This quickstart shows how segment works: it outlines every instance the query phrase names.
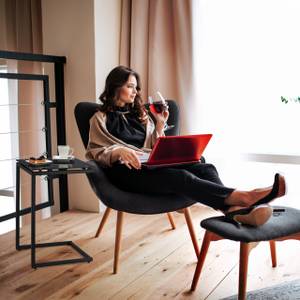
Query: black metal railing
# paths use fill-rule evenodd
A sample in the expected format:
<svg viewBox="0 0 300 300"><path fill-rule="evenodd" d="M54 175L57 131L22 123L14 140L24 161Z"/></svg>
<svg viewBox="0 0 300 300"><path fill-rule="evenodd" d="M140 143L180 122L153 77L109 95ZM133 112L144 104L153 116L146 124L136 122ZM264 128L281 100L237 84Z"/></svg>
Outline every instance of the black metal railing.
<svg viewBox="0 0 300 300"><path fill-rule="evenodd" d="M66 57L62 56L58 56L38 54L24 53L8 51L0 51L0 58L5 59L38 62L52 63L54 67L55 95L55 100L50 101L49 92L49 79L48 75L38 74L10 73L0 73L0 78L16 80L35 80L43 82L43 102L45 115L44 116L45 122L43 130L45 133L46 151L48 156L52 156L52 143L50 110L55 108L56 114L56 137L57 145L61 144L62 145L66 144L65 110L64 78L64 65L66 62ZM69 206L68 201L68 191L67 176L62 174L59 178L59 191L60 211L62 212L68 210ZM36 205L36 210L38 210L53 205L53 178L48 178L48 200L47 202ZM0 222L16 217L16 213L11 213L0 217ZM19 213L23 215L30 212L30 208L23 208Z"/></svg>

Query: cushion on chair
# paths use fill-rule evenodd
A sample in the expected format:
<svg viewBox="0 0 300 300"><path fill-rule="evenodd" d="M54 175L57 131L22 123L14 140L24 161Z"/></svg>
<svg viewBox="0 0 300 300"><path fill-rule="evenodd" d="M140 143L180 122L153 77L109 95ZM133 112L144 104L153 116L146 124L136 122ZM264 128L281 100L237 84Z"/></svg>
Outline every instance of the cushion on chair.
<svg viewBox="0 0 300 300"><path fill-rule="evenodd" d="M155 214L175 211L193 205L195 201L182 196L172 195L154 195L140 194L128 192L119 189L110 182L103 170L95 161L92 160L87 162L93 170L93 172L87 174L90 183L94 191L101 201L107 206L113 209L136 214Z"/></svg>
<svg viewBox="0 0 300 300"><path fill-rule="evenodd" d="M257 227L250 226L244 225L240 225L232 223L223 216L207 218L200 223L202 227L227 239L238 241L247 242L266 241L294 234L300 232L300 210L288 207L279 206L275 206L272 208L283 209L286 211L278 213L273 213L273 215L264 225Z"/></svg>

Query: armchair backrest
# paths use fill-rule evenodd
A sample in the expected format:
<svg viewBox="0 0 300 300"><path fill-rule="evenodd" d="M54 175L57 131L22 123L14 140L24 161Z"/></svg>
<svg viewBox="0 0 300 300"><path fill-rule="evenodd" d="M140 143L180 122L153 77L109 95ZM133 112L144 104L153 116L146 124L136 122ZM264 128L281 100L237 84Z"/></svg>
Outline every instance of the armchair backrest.
<svg viewBox="0 0 300 300"><path fill-rule="evenodd" d="M90 102L81 102L76 105L74 112L77 124L84 146L87 147L89 136L90 125L89 121L94 114L99 111L100 105L96 103ZM170 125L176 125L172 128L170 130L166 131L166 135L179 135L179 109L177 103L173 100L167 100L169 107L169 111L170 113L168 123Z"/></svg>
<svg viewBox="0 0 300 300"><path fill-rule="evenodd" d="M90 125L89 121L96 112L99 111L100 106L101 105L96 103L90 102L81 102L76 105L74 113L75 113L76 122L81 136L81 138L85 147L86 148L88 144L89 136Z"/></svg>

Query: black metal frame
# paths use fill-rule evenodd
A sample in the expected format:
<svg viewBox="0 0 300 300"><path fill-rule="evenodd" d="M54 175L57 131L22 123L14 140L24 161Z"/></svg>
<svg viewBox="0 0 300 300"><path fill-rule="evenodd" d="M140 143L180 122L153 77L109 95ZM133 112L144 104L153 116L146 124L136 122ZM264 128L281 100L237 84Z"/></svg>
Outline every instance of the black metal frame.
<svg viewBox="0 0 300 300"><path fill-rule="evenodd" d="M87 173L91 171L85 163L75 158L75 161L70 165L52 165L49 169L47 166L41 167L35 167L30 165L24 160L18 160L16 164L16 250L31 249L31 264L32 268L44 267L56 265L60 265L73 263L90 262L94 259L90 256L74 243L72 241L68 241L41 243L36 243L36 176L42 176L46 174L49 178L58 178L58 176L75 173ZM20 208L20 170L22 169L31 176L31 206L30 210L31 214L31 243L20 245L20 217L21 213ZM81 255L81 258L61 260L56 260L44 262L36 262L36 248L54 247L57 246L71 246L77 253Z"/></svg>
<svg viewBox="0 0 300 300"><path fill-rule="evenodd" d="M43 103L45 108L44 112L45 116L45 127L43 128L45 132L46 142L46 150L48 155L52 157L51 142L51 129L50 108L51 104L49 98L49 79L47 75L28 74L16 73L0 73L0 78L4 78L18 80L39 80L43 82L43 93L44 99ZM48 201L37 205L36 208L38 210L54 205L53 192L53 180L49 178L48 183ZM11 213L0 217L0 221L4 221L14 217L16 217L16 213ZM31 209L30 207L21 210L19 214L24 215L30 213Z"/></svg>
<svg viewBox="0 0 300 300"><path fill-rule="evenodd" d="M49 95L49 79L47 75L33 74L9 73L0 73L0 78L20 80L43 80L45 114L46 148L49 158L52 154L51 129L50 108L56 108L56 120L57 144L66 144L65 110L64 97L64 65L66 62L66 57L62 56L57 56L37 54L26 53L7 51L0 51L0 58L9 59L53 63L54 64L55 84L55 94L56 102L50 102ZM63 174L59 178L59 187L60 209L61 212L65 211L69 209L67 175ZM48 202L36 205L35 209L38 210L50 206L54 204L53 197L53 185L52 180L48 180ZM0 222L16 217L16 213L11 213L0 217ZM21 216L30 212L31 208L25 208L20 211Z"/></svg>

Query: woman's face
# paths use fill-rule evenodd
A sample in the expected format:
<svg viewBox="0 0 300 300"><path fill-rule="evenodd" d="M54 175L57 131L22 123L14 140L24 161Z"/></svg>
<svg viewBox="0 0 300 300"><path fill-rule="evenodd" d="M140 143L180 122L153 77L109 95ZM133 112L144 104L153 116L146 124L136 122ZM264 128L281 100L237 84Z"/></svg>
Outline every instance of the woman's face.
<svg viewBox="0 0 300 300"><path fill-rule="evenodd" d="M117 101L116 100L116 105L122 107L126 105L124 104L129 104L134 102L135 97L137 93L137 89L136 91L137 85L137 81L135 76L134 75L130 75L127 82L122 86L119 92L119 97Z"/></svg>

